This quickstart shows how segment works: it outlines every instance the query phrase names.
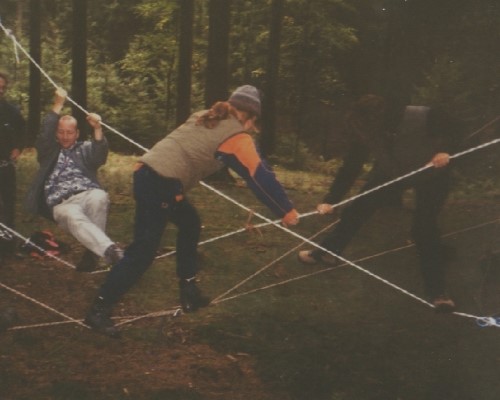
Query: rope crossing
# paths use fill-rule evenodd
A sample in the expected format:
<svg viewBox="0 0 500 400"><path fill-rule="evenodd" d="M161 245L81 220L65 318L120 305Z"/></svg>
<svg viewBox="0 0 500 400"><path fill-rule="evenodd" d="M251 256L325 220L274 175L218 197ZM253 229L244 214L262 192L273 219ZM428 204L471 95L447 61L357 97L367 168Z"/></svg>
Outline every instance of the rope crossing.
<svg viewBox="0 0 500 400"><path fill-rule="evenodd" d="M430 307L434 307L433 305L412 293L398 286L376 274L337 254L323 247L309 239L281 225L279 220L274 221L256 212L217 189L202 181L201 185L232 203L245 210L252 213L265 222L260 226L272 225L292 236L300 239L302 243L306 243L335 257L346 265L349 265L356 269L406 295ZM432 165L427 165L390 181L333 205L331 207L337 207L401 181L420 173L432 167ZM0 27L4 32L12 41L17 60L17 49L19 48L51 84L57 89L59 86L30 55L17 40L10 30L5 28L0 19ZM0 283L0 286L45 308L61 316L70 321L86 327L81 321L74 319L19 292ZM480 326L493 326L500 327L500 319L489 317L476 316L458 312L454 312L454 314L475 319ZM477 146L468 149L450 156L451 159L455 159L496 144L500 142L499 138ZM112 127L101 121L102 125L114 133L133 144L137 147L146 152L149 150ZM78 104L68 96L67 99L76 107L88 115L88 111ZM125 323L150 316L156 316L160 315L159 313L150 313L125 322ZM0 226L16 236L23 237L21 235L0 223ZM319 213L315 210L301 215L302 218ZM178 313L177 308L173 311L161 312L161 316L171 312L173 316ZM74 266L57 257L53 256L59 261L75 269ZM217 302L223 301L221 298L230 291L216 298ZM220 236L220 238L229 236L235 233L243 230L238 231ZM491 122L473 133L475 134L491 124ZM217 239L211 239L212 242Z"/></svg>

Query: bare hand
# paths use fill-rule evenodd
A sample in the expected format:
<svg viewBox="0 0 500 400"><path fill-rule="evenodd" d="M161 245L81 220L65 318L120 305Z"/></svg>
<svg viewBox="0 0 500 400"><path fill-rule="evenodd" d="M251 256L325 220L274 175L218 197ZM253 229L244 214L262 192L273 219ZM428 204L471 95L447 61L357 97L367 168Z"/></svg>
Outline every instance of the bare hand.
<svg viewBox="0 0 500 400"><path fill-rule="evenodd" d="M12 150L10 155L10 159L14 161L18 161L17 160L22 152L18 149L16 148Z"/></svg>
<svg viewBox="0 0 500 400"><path fill-rule="evenodd" d="M444 167L448 165L450 160L450 155L447 153L442 152L434 155L432 159L428 165L432 165L436 168L440 168Z"/></svg>
<svg viewBox="0 0 500 400"><path fill-rule="evenodd" d="M64 89L60 88L57 88L55 92L55 98L54 100L53 111L59 114L61 112L65 102L66 101L67 93Z"/></svg>
<svg viewBox="0 0 500 400"><path fill-rule="evenodd" d="M316 208L319 214L323 215L327 214L331 214L334 212L334 208L332 205L325 203L321 203L323 204L318 204Z"/></svg>
<svg viewBox="0 0 500 400"><path fill-rule="evenodd" d="M64 99L66 99L67 95L67 91L62 88L58 87L55 92L56 97L60 97Z"/></svg>
<svg viewBox="0 0 500 400"><path fill-rule="evenodd" d="M89 113L87 116L87 120L90 126L95 130L95 129L99 129L101 126L101 117L97 114L93 113Z"/></svg>
<svg viewBox="0 0 500 400"><path fill-rule="evenodd" d="M297 225L299 222L299 217L300 219L298 212L294 209L293 209L285 215L282 219L282 225L286 227L291 226Z"/></svg>

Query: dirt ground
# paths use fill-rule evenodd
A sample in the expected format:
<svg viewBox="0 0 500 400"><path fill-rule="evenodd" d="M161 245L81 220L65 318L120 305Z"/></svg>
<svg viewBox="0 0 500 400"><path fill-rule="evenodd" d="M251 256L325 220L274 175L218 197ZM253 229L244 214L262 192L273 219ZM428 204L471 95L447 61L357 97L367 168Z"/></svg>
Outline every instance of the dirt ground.
<svg viewBox="0 0 500 400"><path fill-rule="evenodd" d="M51 260L36 260L26 256L12 259L0 268L0 311L5 314L9 309L16 310L15 328L0 333L0 400L43 399L67 399L268 400L316 399L393 400L466 400L494 399L497 384L491 381L500 365L500 353L493 347L498 339L498 328L480 330L473 322L435 316L426 309L390 290L382 290L374 279L341 274L313 281L316 286L306 287L299 294L294 287L278 291L277 301L286 305L276 310L267 310L268 303L257 304L250 315L235 314L234 323L227 321L228 330L212 315L214 311L176 317L169 315L147 318L125 325L121 340L109 339L73 322L37 327L31 325L83 318L104 275L79 273ZM491 224L487 230L448 239L460 250L461 269L452 277L454 290L465 305L476 312L475 298L484 310L500 310L498 265L493 265L488 280L480 281L482 273L476 269L479 256L496 243L497 226ZM468 226L481 209L489 217L497 215L495 203L481 205L456 202L446 217L451 221L472 211L474 218L465 223L457 222L456 228ZM142 315L152 309L162 310L161 303L152 308L136 293L117 308L116 317ZM414 258L397 255L379 263L396 278L408 276L407 271L401 274L401 263ZM200 336L199 326L209 332L213 324L219 344ZM263 370L262 365L282 362L283 375ZM481 287L482 299L462 282L475 280L474 289ZM237 343L248 343L250 336L257 351L253 354ZM303 304L311 304L307 315L298 317L294 313L301 313ZM256 325L260 320L269 321L268 332ZM417 394L420 380L425 389L430 395ZM279 265L274 275L287 274L288 270ZM335 395L334 393L362 393L358 397ZM321 302L332 297L335 307ZM359 236L362 243L371 232L367 231ZM365 242L385 239L377 234ZM160 300L172 305L176 297ZM327 291L314 293L322 285L328 287ZM293 394L294 381L300 392ZM460 395L461 384L468 395ZM238 344L224 346L224 341ZM57 316L54 309L66 316ZM162 293L156 287L152 293Z"/></svg>
<svg viewBox="0 0 500 400"><path fill-rule="evenodd" d="M76 399L116 398L120 394L123 398L204 399L230 398L235 399L269 399L265 386L256 375L253 369L252 360L247 354L220 354L205 344L193 342L189 329L184 328L172 315L136 322L121 339L114 340L98 335L79 325L71 324L13 330L3 333L0 341L3 349L0 361L0 396L3 400L45 398ZM53 274L78 274L71 271L61 271L49 261L15 260L2 268L3 284L15 286L19 292L24 291L30 293L28 298L0 289L4 314L14 309L16 313L15 326L31 325L61 319L52 313L44 311L43 305L55 308L69 316L80 319L89 301L87 294L94 292L97 279L87 274L86 280L79 277L67 280L53 279ZM24 285L9 281L8 277L30 275L33 268L43 269L45 273L38 276L37 281Z"/></svg>
<svg viewBox="0 0 500 400"><path fill-rule="evenodd" d="M1 333L0 340L2 348L0 362L0 396L1 400L18 399L113 399L121 398L146 399L276 399L277 394L267 395L268 391L255 372L252 358L245 353L227 354L221 353L193 338L185 317L166 316L143 319L125 327L126 333L119 339L110 339L74 323L36 327L32 325L65 320L43 307L51 307L72 318L81 319L103 274L83 274L67 269L50 260L37 260L16 257L2 266L1 311L5 318L14 309L16 316L13 323L17 328ZM134 315L134 305L126 305L128 315ZM33 280L33 269L44 270ZM199 323L203 316L194 316L195 323ZM15 287L16 293L5 288Z"/></svg>

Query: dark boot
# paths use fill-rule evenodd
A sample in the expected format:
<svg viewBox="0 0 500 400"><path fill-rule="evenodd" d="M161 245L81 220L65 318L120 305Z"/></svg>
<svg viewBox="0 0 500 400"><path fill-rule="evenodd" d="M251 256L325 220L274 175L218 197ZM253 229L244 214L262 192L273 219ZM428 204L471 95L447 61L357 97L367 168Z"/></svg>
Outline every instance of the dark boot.
<svg viewBox="0 0 500 400"><path fill-rule="evenodd" d="M98 297L94 302L84 321L84 323L96 331L103 334L113 338L118 338L120 335L119 329L115 327L114 323L111 318L111 312L112 306L106 305L101 297Z"/></svg>
<svg viewBox="0 0 500 400"><path fill-rule="evenodd" d="M187 313L197 311L199 308L208 306L211 300L207 297L203 296L200 290L196 285L195 279L194 277L189 279L180 279L179 283L180 293L180 300L183 311Z"/></svg>
<svg viewBox="0 0 500 400"><path fill-rule="evenodd" d="M91 272L96 270L98 266L99 262L99 256L98 256L91 251L87 249L83 254L81 259L76 266L76 270L79 272Z"/></svg>

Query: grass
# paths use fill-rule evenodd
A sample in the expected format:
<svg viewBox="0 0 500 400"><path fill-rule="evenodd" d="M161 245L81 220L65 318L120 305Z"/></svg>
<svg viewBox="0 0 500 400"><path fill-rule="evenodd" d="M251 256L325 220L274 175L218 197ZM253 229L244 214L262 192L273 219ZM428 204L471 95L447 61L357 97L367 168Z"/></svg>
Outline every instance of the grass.
<svg viewBox="0 0 500 400"><path fill-rule="evenodd" d="M500 393L498 370L500 364L499 329L478 327L474 320L454 315L435 315L430 308L356 269L344 267L303 279L285 282L324 267L304 267L297 262L294 252L275 263L271 262L300 242L272 226L260 230L240 234L200 247L200 287L214 298L265 266L269 267L233 292L237 297L193 314L175 318L168 316L141 320L124 326L122 340L111 340L72 324L8 331L0 335L0 399L190 399L369 400L497 399ZM104 275L78 274L52 261L23 258L0 269L0 282L75 318L82 318ZM446 236L445 241L457 249L457 258L448 271L448 286L461 311L481 316L500 313L498 273L481 269L478 260L497 243L497 224ZM461 179L441 216L442 233L454 232L498 218L497 186ZM353 260L408 244L412 202L409 195L402 210L383 209L365 225L344 255ZM174 259L170 257L157 261L117 307L116 315L138 315L176 306L177 296ZM130 240L134 206L130 194L131 167L135 158L112 154L100 176L112 199L108 229L110 236L126 244ZM202 241L242 227L247 222L248 214L199 186L189 196L200 212L204 226ZM424 296L413 247L364 261L359 265L419 296ZM321 199L331 179L324 174L275 169L300 211L309 212ZM6 290L0 290L0 307L12 306L19 312L19 326L62 319L54 314ZM51 222L26 216L19 207L18 229L24 236L39 228L48 228L73 246L66 258L72 262L77 260L82 248ZM244 186L226 184L220 188L231 197L274 219ZM21 198L36 168L33 152L26 152L19 164L19 193ZM331 221L330 217L310 216L293 230L307 238ZM168 228L162 246L165 251L173 247L176 229ZM249 294L244 293L275 284L279 285Z"/></svg>

